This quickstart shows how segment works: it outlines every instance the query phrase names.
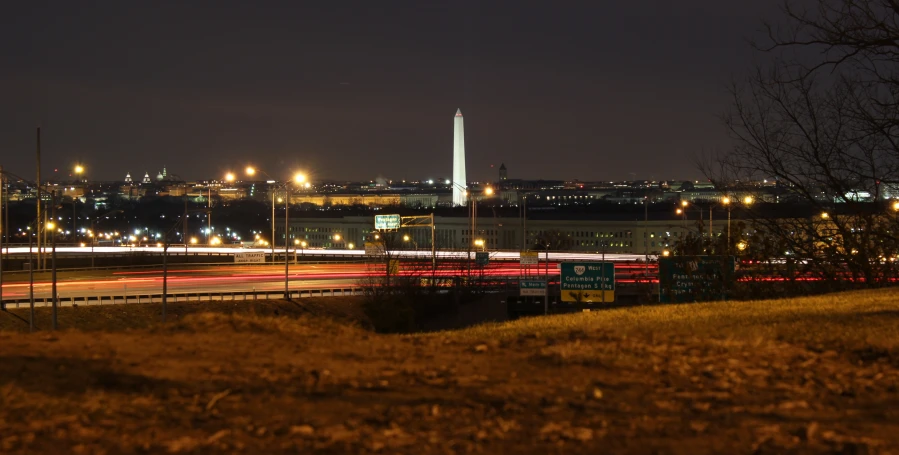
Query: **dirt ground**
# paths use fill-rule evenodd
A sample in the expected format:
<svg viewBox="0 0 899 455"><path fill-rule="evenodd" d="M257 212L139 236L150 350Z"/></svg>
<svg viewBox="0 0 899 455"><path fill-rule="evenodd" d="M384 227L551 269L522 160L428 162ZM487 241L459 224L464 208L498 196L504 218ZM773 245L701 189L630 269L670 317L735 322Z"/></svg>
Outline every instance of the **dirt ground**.
<svg viewBox="0 0 899 455"><path fill-rule="evenodd" d="M143 453L389 453L413 454L480 453L795 454L810 453L899 454L899 306L895 294L849 295L858 303L821 322L820 309L846 301L845 296L826 302L811 299L785 302L778 313L757 302L615 310L524 320L460 331L413 335L378 335L349 323L323 316L194 311L167 325L115 331L0 332L0 453L96 454ZM764 315L755 319L739 317L741 311Z"/></svg>

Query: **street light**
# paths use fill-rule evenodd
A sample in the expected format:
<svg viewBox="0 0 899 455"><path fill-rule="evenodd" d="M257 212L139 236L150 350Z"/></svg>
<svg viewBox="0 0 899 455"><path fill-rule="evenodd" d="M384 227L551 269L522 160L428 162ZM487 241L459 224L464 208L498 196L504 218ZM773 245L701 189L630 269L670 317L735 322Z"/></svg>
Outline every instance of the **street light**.
<svg viewBox="0 0 899 455"><path fill-rule="evenodd" d="M285 222L284 227L285 235L285 257L284 261L285 269L285 299L290 301L289 284L289 205L291 193L290 181L284 183L283 187L285 190ZM292 181L299 185L306 181L305 175L301 173L295 173ZM274 251L274 236L273 234L272 247ZM274 208L273 210L273 224L274 222Z"/></svg>
<svg viewBox="0 0 899 455"><path fill-rule="evenodd" d="M304 250L307 246L307 242L304 240L295 239L294 241L295 247L295 263L297 262L296 251L296 247L299 246L301 250L301 255L304 256Z"/></svg>
<svg viewBox="0 0 899 455"><path fill-rule="evenodd" d="M275 241L275 190L270 187L272 202L271 230L272 235L271 238L271 252L272 260L274 263L275 251L274 253ZM266 175L269 179L273 179L265 171L257 169L252 166L247 166L245 169L245 173L249 176L254 176L257 172L261 172Z"/></svg>
<svg viewBox="0 0 899 455"><path fill-rule="evenodd" d="M403 241L406 242L412 242L415 249L416 252L418 250L418 246L416 241L414 241L414 239L407 234L406 233L403 237Z"/></svg>
<svg viewBox="0 0 899 455"><path fill-rule="evenodd" d="M230 172L227 172L225 176L225 180L230 183L235 181L236 178L234 174Z"/></svg>
<svg viewBox="0 0 899 455"><path fill-rule="evenodd" d="M73 228L72 235L73 243L77 243L77 218L76 205L77 199L73 188L72 199L73 217L72 224ZM85 169L81 164L75 166L73 170L76 175L80 179L81 174L84 174Z"/></svg>

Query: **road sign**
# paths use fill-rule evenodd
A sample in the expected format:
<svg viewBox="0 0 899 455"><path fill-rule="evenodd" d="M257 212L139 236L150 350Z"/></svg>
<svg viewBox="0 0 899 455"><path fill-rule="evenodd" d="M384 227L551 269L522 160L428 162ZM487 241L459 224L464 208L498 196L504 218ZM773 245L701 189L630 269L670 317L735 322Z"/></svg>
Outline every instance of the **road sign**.
<svg viewBox="0 0 899 455"><path fill-rule="evenodd" d="M538 252L534 251L520 251L520 265L538 265Z"/></svg>
<svg viewBox="0 0 899 455"><path fill-rule="evenodd" d="M659 275L660 291L659 296L660 302L691 302L711 300L726 299L727 291L731 288L734 281L735 261L734 256L684 256L676 257L659 258Z"/></svg>
<svg viewBox="0 0 899 455"><path fill-rule="evenodd" d="M520 296L546 296L546 287L547 289L546 281L542 280L525 280L523 279L519 281L520 287Z"/></svg>
<svg viewBox="0 0 899 455"><path fill-rule="evenodd" d="M364 242L364 248L365 254L368 255L374 256L383 254L384 252L383 244L376 242Z"/></svg>
<svg viewBox="0 0 899 455"><path fill-rule="evenodd" d="M481 266L487 266L489 262L489 253L487 252L476 252L475 258L476 260L476 265Z"/></svg>
<svg viewBox="0 0 899 455"><path fill-rule="evenodd" d="M400 228L401 224L401 216L398 214L392 214L388 215L375 215L375 230L396 230Z"/></svg>
<svg viewBox="0 0 899 455"><path fill-rule="evenodd" d="M264 263L266 258L264 252L238 252L240 253L235 253L234 258L234 263Z"/></svg>
<svg viewBox="0 0 899 455"><path fill-rule="evenodd" d="M399 260L393 259L391 259L388 264L389 270L389 274L391 275L395 275L399 273L400 266L399 265Z"/></svg>
<svg viewBox="0 0 899 455"><path fill-rule="evenodd" d="M564 262L560 264L561 276L561 287L562 301L569 302L584 302L593 303L602 302L609 303L614 302L615 289L614 264L610 262Z"/></svg>

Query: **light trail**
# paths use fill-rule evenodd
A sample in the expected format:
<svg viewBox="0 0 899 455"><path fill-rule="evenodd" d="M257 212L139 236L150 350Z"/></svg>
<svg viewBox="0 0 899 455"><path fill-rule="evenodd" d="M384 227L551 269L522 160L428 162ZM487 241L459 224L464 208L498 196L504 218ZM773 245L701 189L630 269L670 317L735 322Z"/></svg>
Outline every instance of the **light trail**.
<svg viewBox="0 0 899 455"><path fill-rule="evenodd" d="M97 255L131 253L149 253L162 254L164 248L155 246L135 247L104 247L94 246L93 251L89 245L84 247L56 247L57 253L70 254L93 254ZM269 254L273 252L271 248L206 247L191 246L186 249L182 246L169 246L167 254L174 256L189 254L233 254L248 252L259 252ZM296 253L298 257L314 257L318 256L327 257L357 257L361 259L366 257L365 251L358 249L314 249L296 250L288 248L287 253L292 255ZM600 261L604 256L600 253L571 253L549 252L549 261L569 261L573 260L592 261ZM605 253L605 260L611 262L644 262L646 256L642 254L621 254ZM419 250L392 250L391 254L404 258L418 257L423 258L431 258L431 252ZM490 260L520 260L520 252L515 251L490 251ZM440 259L467 259L469 253L465 251L438 251L436 256ZM21 255L29 253L29 247L12 247L8 249L9 254ZM273 251L277 254L284 254L285 249L276 247ZM539 260L546 260L546 252L539 252ZM471 251L469 257L474 260L476 251ZM648 255L651 261L657 259L657 255ZM32 248L36 255L37 248Z"/></svg>

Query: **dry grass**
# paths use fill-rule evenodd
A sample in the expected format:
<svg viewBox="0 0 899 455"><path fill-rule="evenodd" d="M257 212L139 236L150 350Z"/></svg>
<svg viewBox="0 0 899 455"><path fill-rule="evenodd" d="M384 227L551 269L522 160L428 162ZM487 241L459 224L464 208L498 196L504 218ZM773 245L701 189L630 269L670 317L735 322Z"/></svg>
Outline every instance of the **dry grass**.
<svg viewBox="0 0 899 455"><path fill-rule="evenodd" d="M899 334L897 293L889 289L775 301L735 302L631 308L483 325L464 330L412 335L380 335L334 319L308 316L333 312L334 298L287 313L289 302L243 303L234 309L217 302L186 307L174 323L127 330L157 317L159 305L90 309L123 314L107 321L115 330L25 333L0 332L0 453L392 453L412 455L458 453L661 453L691 455L727 453L783 454L899 453ZM89 324L79 307L65 324Z"/></svg>
<svg viewBox="0 0 899 455"><path fill-rule="evenodd" d="M191 315L210 313L247 316L251 319L258 318L285 318L294 320L302 316L323 316L349 323L366 325L365 317L359 307L359 297L329 297L325 298L305 298L294 301L276 300L262 300L226 302L172 302L167 305L167 322L176 323ZM115 332L129 330L155 328L161 324L161 304L157 303L140 304L96 305L58 308L58 326L59 330L104 331ZM9 308L7 312L0 312L0 331L28 332L29 328L29 308ZM39 331L49 330L52 326L50 307L37 307L35 311L35 329Z"/></svg>
<svg viewBox="0 0 899 455"><path fill-rule="evenodd" d="M505 323L487 324L453 332L443 332L439 336L451 336L459 340L507 340L530 334L546 338L558 337L573 332L601 333L668 337L673 336L743 340L778 340L794 343L856 346L861 345L891 348L899 345L899 289L866 290L811 297L741 302L716 302L616 309L596 312L531 318Z"/></svg>

